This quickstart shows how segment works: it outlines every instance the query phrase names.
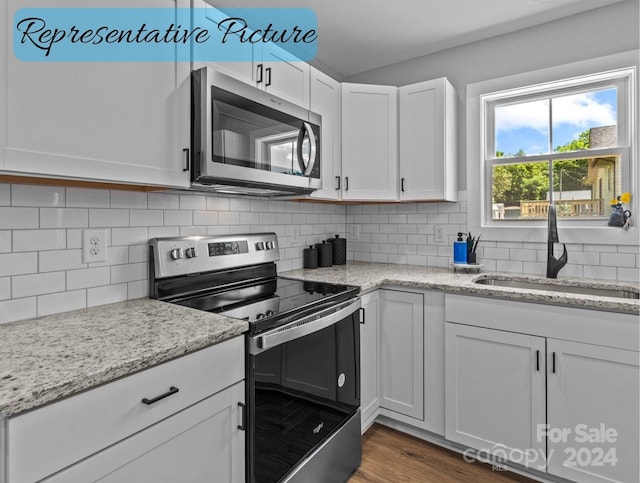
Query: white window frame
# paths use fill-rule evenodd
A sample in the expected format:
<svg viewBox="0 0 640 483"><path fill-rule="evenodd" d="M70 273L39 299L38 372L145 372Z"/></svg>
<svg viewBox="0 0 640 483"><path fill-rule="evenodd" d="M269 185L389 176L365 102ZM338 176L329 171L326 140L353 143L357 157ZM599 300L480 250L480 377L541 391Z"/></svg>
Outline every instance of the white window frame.
<svg viewBox="0 0 640 483"><path fill-rule="evenodd" d="M472 233L482 233L482 238L488 240L523 242L545 242L547 237L547 219L517 220L493 220L491 212L491 166L496 164L583 158L599 155L620 154L621 192L632 192L633 198L630 208L633 213L632 228L628 231L606 226L606 219L578 219L558 218L561 243L580 243L638 245L639 241L638 221L639 173L635 141L638 137L636 117L638 109L637 103L638 81L637 75L639 51L624 53L483 82L467 85L467 163L468 227ZM493 111L492 106L509 99L522 102L565 92L569 94L582 87L587 91L613 85L618 87L618 147L569 153L555 153L521 157L495 158Z"/></svg>

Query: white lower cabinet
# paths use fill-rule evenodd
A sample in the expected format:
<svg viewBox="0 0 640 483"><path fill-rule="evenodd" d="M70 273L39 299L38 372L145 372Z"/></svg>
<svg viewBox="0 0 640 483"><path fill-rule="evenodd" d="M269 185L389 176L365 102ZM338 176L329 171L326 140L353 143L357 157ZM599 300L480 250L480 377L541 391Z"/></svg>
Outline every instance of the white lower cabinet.
<svg viewBox="0 0 640 483"><path fill-rule="evenodd" d="M639 352L555 339L548 339L547 344L548 359L552 365L555 356L555 371L552 366L547 374L548 459L549 473L580 482L601 482L605 481L630 482L640 481L638 458L640 453L639 388L640 373Z"/></svg>
<svg viewBox="0 0 640 483"><path fill-rule="evenodd" d="M374 291L361 296L361 306L362 310L360 332L361 389L361 423L363 432L371 425L379 413L379 360L378 353L379 339L379 291Z"/></svg>
<svg viewBox="0 0 640 483"><path fill-rule="evenodd" d="M450 323L445 326L446 409L446 439L501 457L507 455L526 463L532 462L536 469L545 470L544 460L545 440L537 438L537 427L545 422L545 382L544 359L545 343L544 338Z"/></svg>
<svg viewBox="0 0 640 483"><path fill-rule="evenodd" d="M421 420L424 416L424 298L422 294L388 290L381 290L380 296L381 306L380 331L380 407L393 412Z"/></svg>
<svg viewBox="0 0 640 483"><path fill-rule="evenodd" d="M160 482L244 482L244 433L243 428L244 380L244 338L240 336L231 339L11 418L6 421L6 483L18 483L35 481L68 482L102 481L127 482L155 481Z"/></svg>
<svg viewBox="0 0 640 483"><path fill-rule="evenodd" d="M73 483L81 481L95 481L119 483L135 483L146 481L173 483L178 481L186 483L215 482L244 482L244 433L237 428L240 419L238 401L244 400L244 384L239 383L120 442L45 480L50 483Z"/></svg>
<svg viewBox="0 0 640 483"><path fill-rule="evenodd" d="M445 354L446 382L446 439L472 448L471 453L481 456L494 455L498 461L512 462L559 477L578 482L640 482L638 459L640 424L640 342L637 316L454 295L446 295Z"/></svg>
<svg viewBox="0 0 640 483"><path fill-rule="evenodd" d="M361 327L361 403L363 432L380 415L405 425L443 435L444 427L444 293L433 291L408 291L396 289L380 289L362 296L363 320Z"/></svg>

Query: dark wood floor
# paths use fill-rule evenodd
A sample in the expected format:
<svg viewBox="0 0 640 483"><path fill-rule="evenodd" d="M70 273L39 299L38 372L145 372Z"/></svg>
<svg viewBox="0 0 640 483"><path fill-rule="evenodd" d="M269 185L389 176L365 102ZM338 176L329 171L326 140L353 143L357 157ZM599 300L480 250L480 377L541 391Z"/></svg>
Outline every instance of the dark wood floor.
<svg viewBox="0 0 640 483"><path fill-rule="evenodd" d="M363 456L361 466L350 479L348 483L398 483L402 482L437 483L451 483L468 482L479 483L510 482L533 482L535 481L506 471L492 470L491 466L477 462L469 463L465 462L462 455L375 423L363 436L362 445Z"/></svg>

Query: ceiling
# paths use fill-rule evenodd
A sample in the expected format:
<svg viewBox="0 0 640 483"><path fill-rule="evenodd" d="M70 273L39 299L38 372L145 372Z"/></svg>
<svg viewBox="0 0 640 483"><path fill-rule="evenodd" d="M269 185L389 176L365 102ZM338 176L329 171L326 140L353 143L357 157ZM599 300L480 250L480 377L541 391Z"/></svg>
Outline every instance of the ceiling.
<svg viewBox="0 0 640 483"><path fill-rule="evenodd" d="M335 76L344 78L362 72L472 42L536 25L621 1L617 0L397 0L393 2L389 0L208 0L219 8L287 7L308 8L315 10L318 20L318 54L312 63L326 68Z"/></svg>

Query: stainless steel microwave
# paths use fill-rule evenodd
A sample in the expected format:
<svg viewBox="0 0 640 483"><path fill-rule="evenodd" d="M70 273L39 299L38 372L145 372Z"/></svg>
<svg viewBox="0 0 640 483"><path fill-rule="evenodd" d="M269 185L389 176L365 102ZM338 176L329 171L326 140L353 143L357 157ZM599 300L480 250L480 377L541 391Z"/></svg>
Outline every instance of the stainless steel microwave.
<svg viewBox="0 0 640 483"><path fill-rule="evenodd" d="M221 192L260 195L279 195L306 194L321 188L320 138L321 134L321 116L219 72L209 67L192 71L192 187L198 189L209 189Z"/></svg>

